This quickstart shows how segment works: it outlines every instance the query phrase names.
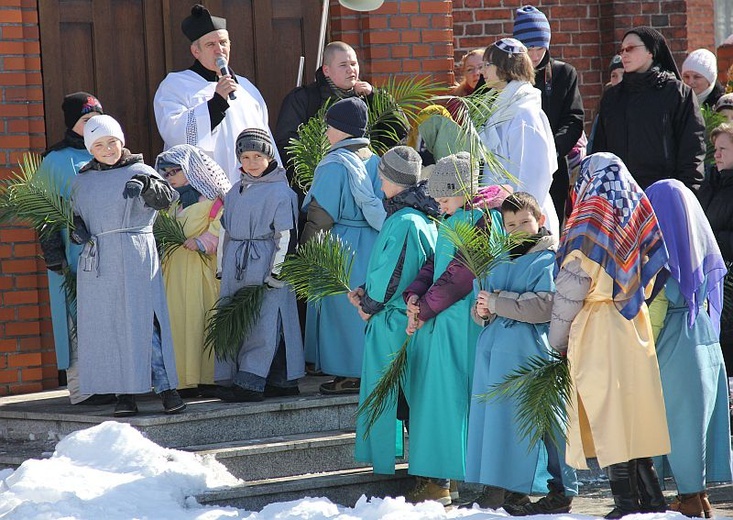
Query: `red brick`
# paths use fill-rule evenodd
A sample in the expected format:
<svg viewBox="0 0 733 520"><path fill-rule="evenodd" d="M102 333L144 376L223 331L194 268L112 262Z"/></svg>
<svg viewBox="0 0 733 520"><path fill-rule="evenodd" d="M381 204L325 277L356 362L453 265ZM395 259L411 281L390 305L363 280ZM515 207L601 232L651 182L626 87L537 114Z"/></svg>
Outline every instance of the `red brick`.
<svg viewBox="0 0 733 520"><path fill-rule="evenodd" d="M367 16L364 22L364 29L386 29L388 26L388 20L386 16L372 15L371 16ZM398 17L390 17L389 23L391 27L392 22Z"/></svg>
<svg viewBox="0 0 733 520"><path fill-rule="evenodd" d="M0 383L14 383L19 381L20 374L20 370L11 370L7 369L0 372Z"/></svg>
<svg viewBox="0 0 733 520"><path fill-rule="evenodd" d="M37 336L40 332L40 323L36 321L34 322L14 322L5 324L5 332L7 336L31 336L29 335Z"/></svg>
<svg viewBox="0 0 733 520"><path fill-rule="evenodd" d="M27 383L25 382L21 384L13 384L9 385L9 391L10 395L19 395L36 392L43 390L43 387L41 383Z"/></svg>
<svg viewBox="0 0 733 520"><path fill-rule="evenodd" d="M8 362L8 367L18 367L41 366L41 357L40 353L27 353L25 354L16 354L9 357Z"/></svg>
<svg viewBox="0 0 733 520"><path fill-rule="evenodd" d="M41 381L43 378L43 369L40 367L36 367L32 368L22 368L20 380L24 383L28 383L37 381Z"/></svg>
<svg viewBox="0 0 733 520"><path fill-rule="evenodd" d="M42 367L42 379L45 388L47 383L50 385L55 383L56 387L58 384L58 369L55 364L52 366L46 366ZM23 378L25 379L26 374L23 372Z"/></svg>
<svg viewBox="0 0 733 520"><path fill-rule="evenodd" d="M400 13L407 14L411 14L420 12L419 6L419 2L415 1L400 1L399 4L399 9Z"/></svg>
<svg viewBox="0 0 733 520"><path fill-rule="evenodd" d="M36 335L37 336L31 337L20 338L20 349L18 350L25 352L38 350L42 348L42 342L40 337Z"/></svg>
<svg viewBox="0 0 733 520"><path fill-rule="evenodd" d="M5 95L5 99L12 102L23 101L43 101L43 90L41 86L32 87L4 88ZM41 125L44 130L46 125Z"/></svg>
<svg viewBox="0 0 733 520"><path fill-rule="evenodd" d="M401 42L406 43L416 43L421 41L421 33L416 30L405 30L400 32L398 36Z"/></svg>
<svg viewBox="0 0 733 520"><path fill-rule="evenodd" d="M422 15L415 15L409 17L409 21L410 27L415 28L427 28L431 27L431 21L434 21L434 19L428 16Z"/></svg>
<svg viewBox="0 0 733 520"><path fill-rule="evenodd" d="M25 259L27 260L7 260L1 263L2 271L4 274L15 273L27 273L38 272L39 268L35 260Z"/></svg>
<svg viewBox="0 0 733 520"><path fill-rule="evenodd" d="M36 235L35 231L27 227L22 228L0 229L0 242L5 243L34 242L36 241Z"/></svg>
<svg viewBox="0 0 733 520"><path fill-rule="evenodd" d="M19 243L13 245L13 255L15 258L32 257L37 257L40 253L40 247L35 243Z"/></svg>
<svg viewBox="0 0 733 520"><path fill-rule="evenodd" d="M38 291L34 290L17 290L13 291L6 291L3 295L3 301L4 305L14 305L33 304L38 303Z"/></svg>
<svg viewBox="0 0 733 520"><path fill-rule="evenodd" d="M369 32L363 35L366 43L377 44L384 44L395 43L399 42L400 33L396 31L383 31L379 32Z"/></svg>
<svg viewBox="0 0 733 520"><path fill-rule="evenodd" d="M18 341L15 339L0 339L0 352L18 352Z"/></svg>

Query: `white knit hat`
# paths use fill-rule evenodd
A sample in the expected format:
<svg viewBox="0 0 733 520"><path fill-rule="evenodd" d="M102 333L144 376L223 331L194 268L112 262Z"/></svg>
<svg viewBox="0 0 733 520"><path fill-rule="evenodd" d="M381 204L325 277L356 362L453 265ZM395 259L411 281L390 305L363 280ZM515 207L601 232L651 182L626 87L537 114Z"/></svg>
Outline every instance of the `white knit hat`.
<svg viewBox="0 0 733 520"><path fill-rule="evenodd" d="M717 60L715 54L708 50L703 48L700 48L690 53L683 63L682 70L682 74L686 71L694 71L705 77L712 86L717 78Z"/></svg>
<svg viewBox="0 0 733 520"><path fill-rule="evenodd" d="M95 141L100 138L110 136L119 139L124 147L125 141L124 134L120 125L114 118L108 115L98 115L88 120L84 127L84 145L91 154L91 148Z"/></svg>

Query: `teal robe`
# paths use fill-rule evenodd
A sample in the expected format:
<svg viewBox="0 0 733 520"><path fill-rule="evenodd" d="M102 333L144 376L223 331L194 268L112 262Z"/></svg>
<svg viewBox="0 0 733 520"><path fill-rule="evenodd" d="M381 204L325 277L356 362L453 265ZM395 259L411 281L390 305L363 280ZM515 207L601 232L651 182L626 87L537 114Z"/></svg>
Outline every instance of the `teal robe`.
<svg viewBox="0 0 733 520"><path fill-rule="evenodd" d="M69 323L76 323L75 309L68 307L65 291L63 287L64 279L63 275L47 270L51 313L57 364L58 370L65 370L69 368L70 360L70 339ZM81 167L88 163L92 158L91 154L85 149L79 149L68 147L63 149L54 151L45 156L36 174L40 178L48 178L63 197L69 200L71 183ZM76 274L77 262L82 246L72 243L69 239L68 231L64 230L61 235L65 248L66 260L71 271Z"/></svg>
<svg viewBox="0 0 733 520"><path fill-rule="evenodd" d="M403 208L387 218L372 250L367 271L365 289L370 298L385 304L384 308L372 316L367 323L359 400L361 405L373 390L395 354L408 338L406 331L407 325L406 306L402 293L417 275L422 266L434 253L437 231L435 226L425 214L412 208ZM395 474L395 458L403 456L403 422L396 419L396 402L392 402L385 410L372 427L369 436L365 438L366 428L366 419L364 415L357 416L355 457L358 461L372 464L375 473ZM398 285L390 299L385 302L389 284L403 250L404 257Z"/></svg>
<svg viewBox="0 0 733 520"><path fill-rule="evenodd" d="M318 369L329 375L360 378L364 343L364 324L345 294L325 298L317 305L308 304L305 332L305 353L307 361L313 361ZM342 239L355 253L349 287L354 288L364 283L369 256L379 232L370 226L356 202L349 186L349 174L342 165L335 163L319 164L316 169L312 185L302 207L305 212L311 199L316 199L319 205L327 212L334 222L332 233ZM382 195L377 170L379 156L373 155L364 163L376 196Z"/></svg>
<svg viewBox="0 0 733 520"><path fill-rule="evenodd" d="M464 480L469 407L476 343L480 328L471 318L470 311L473 301L473 293L469 292L466 296L425 323L414 335L408 347L408 377L405 387L405 394L410 408L409 437L410 443L409 474L426 477ZM476 223L481 219L482 212L476 209L470 210L459 209L439 226L434 265L434 282L440 277L454 258L456 250L442 231L442 226L450 226L460 221ZM492 225L501 227L501 215L492 210Z"/></svg>

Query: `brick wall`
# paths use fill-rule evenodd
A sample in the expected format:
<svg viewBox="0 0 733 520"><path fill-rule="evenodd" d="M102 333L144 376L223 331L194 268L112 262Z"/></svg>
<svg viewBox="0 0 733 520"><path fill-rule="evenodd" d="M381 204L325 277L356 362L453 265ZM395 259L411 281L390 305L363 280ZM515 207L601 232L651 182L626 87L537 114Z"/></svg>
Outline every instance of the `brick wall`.
<svg viewBox="0 0 733 520"><path fill-rule="evenodd" d="M608 79L608 65L626 31L634 26L649 25L663 33L668 40L679 67L689 51L703 46L714 51L714 29L713 0L647 0L640 2L632 0L537 0L533 2L525 0L453 0L454 36L454 54L456 64L465 52L474 48L483 48L500 38L512 34L514 11L521 5L533 4L547 15L552 29L551 55L572 64L578 71L581 92L586 110L586 131L595 115L603 85Z"/></svg>
<svg viewBox="0 0 733 520"><path fill-rule="evenodd" d="M14 226L2 226L0 230L0 395L25 393L58 386L58 373L55 365L45 270L40 259L35 233L31 229ZM45 148L43 98L37 4L31 0L0 0L0 178L6 178L17 166L23 154L29 150L40 152Z"/></svg>
<svg viewBox="0 0 733 520"><path fill-rule="evenodd" d="M362 70L361 75L378 85L391 74L398 78L419 75L431 76L436 82L448 85L453 83L453 20L451 16L452 0L422 0L418 1L388 0L377 10L369 12L357 12L343 7L335 0L330 4L331 40L341 40L353 46L357 53Z"/></svg>

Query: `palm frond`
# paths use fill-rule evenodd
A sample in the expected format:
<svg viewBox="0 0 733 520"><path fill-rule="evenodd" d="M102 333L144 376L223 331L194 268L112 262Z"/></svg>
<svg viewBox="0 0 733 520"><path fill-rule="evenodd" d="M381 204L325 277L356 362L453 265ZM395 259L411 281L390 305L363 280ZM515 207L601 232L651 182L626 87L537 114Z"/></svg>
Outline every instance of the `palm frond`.
<svg viewBox="0 0 733 520"><path fill-rule="evenodd" d="M493 225L482 227L476 226L475 223L458 221L454 223L438 223L446 238L456 249L455 259L467 268L476 278L478 284L482 288L483 281L486 277L498 264L507 260L507 254L510 250L529 238L526 234L507 234ZM492 222L488 211L485 215L485 222Z"/></svg>
<svg viewBox="0 0 733 520"><path fill-rule="evenodd" d="M241 288L230 297L220 298L208 315L204 341L204 347L206 351L213 351L219 359L236 360L242 343L248 336L259 319L262 303L266 289L264 285L259 286L246 286Z"/></svg>
<svg viewBox="0 0 733 520"><path fill-rule="evenodd" d="M26 153L19 165L19 173L13 172L10 178L0 181L0 222L20 222L28 224L36 230L42 238L65 228L73 229L73 213L70 202L62 196L59 187L50 177L36 175L41 162L40 156L36 154Z"/></svg>
<svg viewBox="0 0 733 520"><path fill-rule="evenodd" d="M70 267L67 266L62 269L61 273L64 278L61 285L65 295L67 311L72 318L69 324L69 337L75 340L76 336L77 299L77 287L76 283L77 279L76 274L72 271Z"/></svg>
<svg viewBox="0 0 733 520"><path fill-rule="evenodd" d="M289 283L299 297L310 302L318 302L326 297L350 292L349 283L353 264L354 254L349 246L345 244L341 238L328 231L321 231L305 243L299 246L295 254L288 255L281 265L280 278Z"/></svg>
<svg viewBox="0 0 733 520"><path fill-rule="evenodd" d="M572 385L569 368L569 362L566 357L552 352L550 360L537 356L530 357L527 363L506 376L502 382L491 386L486 394L477 395L480 400L501 399L513 399L516 403L515 419L519 432L523 439L528 440L530 449L539 443L546 435L557 446L566 441L568 418L566 407L572 393Z"/></svg>
<svg viewBox="0 0 733 520"><path fill-rule="evenodd" d="M722 123L727 122L727 118L722 114L713 110L705 105L700 105L701 110L705 125L706 148L705 163L708 164L715 164L714 156L715 150L710 138L711 132Z"/></svg>
<svg viewBox="0 0 733 520"><path fill-rule="evenodd" d="M159 256L162 262L166 260L177 250L182 246L187 239L184 229L184 223L180 222L175 216L177 210L178 204L174 204L167 210L163 210L159 211L153 226L153 232ZM197 251L199 257L203 262L206 258L206 254L201 251Z"/></svg>
<svg viewBox="0 0 733 520"><path fill-rule="evenodd" d="M316 167L325 155L330 147L326 134L325 113L332 103L329 99L310 120L298 126L298 138L292 138L286 147L289 157L289 165L292 166L294 172L292 181L306 193L312 183Z"/></svg>
<svg viewBox="0 0 733 520"><path fill-rule="evenodd" d="M356 412L357 415L366 415L366 427L364 435L365 438L369 436L371 429L390 403L397 403L399 388L403 386L407 365L407 348L410 338L408 337L400 348L393 356L390 362L372 391L358 408Z"/></svg>
<svg viewBox="0 0 733 520"><path fill-rule="evenodd" d="M726 266L728 271L723 281L723 311L721 315L721 329L727 331L733 330L733 262L726 262Z"/></svg>

